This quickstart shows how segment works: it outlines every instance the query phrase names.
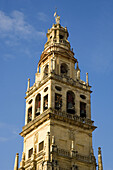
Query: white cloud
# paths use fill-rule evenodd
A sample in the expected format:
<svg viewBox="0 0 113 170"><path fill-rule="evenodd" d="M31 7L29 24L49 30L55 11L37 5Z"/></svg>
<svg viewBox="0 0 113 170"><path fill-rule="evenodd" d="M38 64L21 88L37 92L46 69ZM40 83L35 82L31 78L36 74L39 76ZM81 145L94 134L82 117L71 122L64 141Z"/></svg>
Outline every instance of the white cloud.
<svg viewBox="0 0 113 170"><path fill-rule="evenodd" d="M5 132L6 130L9 134L14 135L18 135L19 133L19 128L14 125L0 122L0 129L3 129L3 127ZM6 138L8 141L8 138L2 137L0 137L0 141L4 141L2 140L6 141Z"/></svg>
<svg viewBox="0 0 113 170"><path fill-rule="evenodd" d="M0 37L7 37L12 38L16 36L17 37L20 39L23 39L36 38L40 36L42 37L45 36L45 32L41 31L37 31L33 26L26 22L24 14L22 12L18 11L17 12L16 10L12 12L10 16L6 15L3 11L0 11Z"/></svg>
<svg viewBox="0 0 113 170"><path fill-rule="evenodd" d="M19 129L12 129L12 134L17 135L19 135L19 131L20 133Z"/></svg>
<svg viewBox="0 0 113 170"><path fill-rule="evenodd" d="M38 19L45 22L49 19L48 18L46 14L42 12L39 12L38 15Z"/></svg>
<svg viewBox="0 0 113 170"><path fill-rule="evenodd" d="M3 59L6 61L10 61L8 60L13 59L16 57L13 55L9 54L5 54Z"/></svg>
<svg viewBox="0 0 113 170"><path fill-rule="evenodd" d="M5 123L0 122L0 128L3 128L7 125Z"/></svg>
<svg viewBox="0 0 113 170"><path fill-rule="evenodd" d="M0 142L3 142L8 141L8 138L2 137L0 137Z"/></svg>

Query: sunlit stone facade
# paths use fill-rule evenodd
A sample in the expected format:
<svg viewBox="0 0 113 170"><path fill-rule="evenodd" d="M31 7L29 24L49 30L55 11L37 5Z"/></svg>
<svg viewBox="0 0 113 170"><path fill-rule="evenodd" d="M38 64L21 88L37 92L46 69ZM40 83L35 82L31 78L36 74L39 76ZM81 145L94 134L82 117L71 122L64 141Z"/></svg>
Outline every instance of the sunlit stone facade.
<svg viewBox="0 0 113 170"><path fill-rule="evenodd" d="M90 97L91 93L91 87L88 81L88 73L86 73L86 82L81 80L80 75L80 71L77 60L74 56L73 48L72 50L68 38L69 34L66 26L65 28L60 25L60 18L57 14L55 17L56 21L56 24L53 24L52 28L48 29L47 36L47 41L44 47L44 51L43 51L38 64L37 71L35 75L35 81L34 85L30 88L30 79L28 79L28 86L25 99L26 99L26 104L25 125L22 130L20 134L24 139L24 144L22 158L18 169L18 154L16 157L15 162L15 166L14 170L57 170L96 170L96 160L93 152L92 139L92 133L95 129L94 121L91 120L91 101Z"/></svg>

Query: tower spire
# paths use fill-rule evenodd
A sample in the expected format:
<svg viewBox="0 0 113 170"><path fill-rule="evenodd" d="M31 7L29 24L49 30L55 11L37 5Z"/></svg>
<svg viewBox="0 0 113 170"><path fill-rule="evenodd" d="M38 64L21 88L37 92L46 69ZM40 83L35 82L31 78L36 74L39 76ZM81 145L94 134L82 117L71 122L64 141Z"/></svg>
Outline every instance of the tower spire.
<svg viewBox="0 0 113 170"><path fill-rule="evenodd" d="M101 147L99 147L98 150L98 170L103 170L102 160Z"/></svg>

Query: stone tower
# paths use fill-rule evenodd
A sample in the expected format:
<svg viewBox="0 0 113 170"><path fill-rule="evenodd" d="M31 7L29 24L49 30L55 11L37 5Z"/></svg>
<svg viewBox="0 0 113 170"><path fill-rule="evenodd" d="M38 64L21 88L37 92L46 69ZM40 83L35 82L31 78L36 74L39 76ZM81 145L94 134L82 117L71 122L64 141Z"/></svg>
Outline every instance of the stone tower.
<svg viewBox="0 0 113 170"><path fill-rule="evenodd" d="M81 170L96 170L96 161L95 157L93 153L92 140L92 132L95 130L94 121L91 120L91 104L90 100L91 88L88 81L88 73L86 73L86 82L82 81L80 77L80 71L77 60L74 56L74 53L70 46L68 39L69 34L67 28L60 25L60 17L57 15L55 15L56 22L51 29L48 29L47 36L47 41L44 47L44 51L42 52L35 76L35 81L34 85L30 88L30 79L28 79L28 86L25 99L26 99L26 108L25 125L22 130L20 134L24 139L24 145L23 150L22 159L20 163L20 167L18 169L18 159L16 158L15 166L14 170Z"/></svg>

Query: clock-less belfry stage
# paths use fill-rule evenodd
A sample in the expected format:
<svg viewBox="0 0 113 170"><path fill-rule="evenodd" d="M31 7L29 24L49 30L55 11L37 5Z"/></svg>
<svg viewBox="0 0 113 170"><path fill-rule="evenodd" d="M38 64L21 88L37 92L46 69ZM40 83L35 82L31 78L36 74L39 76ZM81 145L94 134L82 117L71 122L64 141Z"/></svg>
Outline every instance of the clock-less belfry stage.
<svg viewBox="0 0 113 170"><path fill-rule="evenodd" d="M103 170L101 152L101 148L99 148L98 153L98 165L96 164L96 160L93 152L92 139L92 133L96 128L92 119L91 121L91 102L90 96L92 91L88 81L88 73L86 73L86 82L81 79L80 74L80 70L77 59L74 57L74 53L72 49L68 40L69 33L66 27L65 28L60 25L60 17L55 12L55 24L53 24L52 28L48 29L47 36L47 42L45 43L44 50L41 55L39 63L38 62L37 72L35 75L35 83L30 87L30 79L28 79L28 86L25 99L26 99L26 104L25 125L22 129L22 131L20 134L24 139L24 143L22 157L20 164L20 166L18 162L19 156L17 153L15 160L14 170L97 170Z"/></svg>

